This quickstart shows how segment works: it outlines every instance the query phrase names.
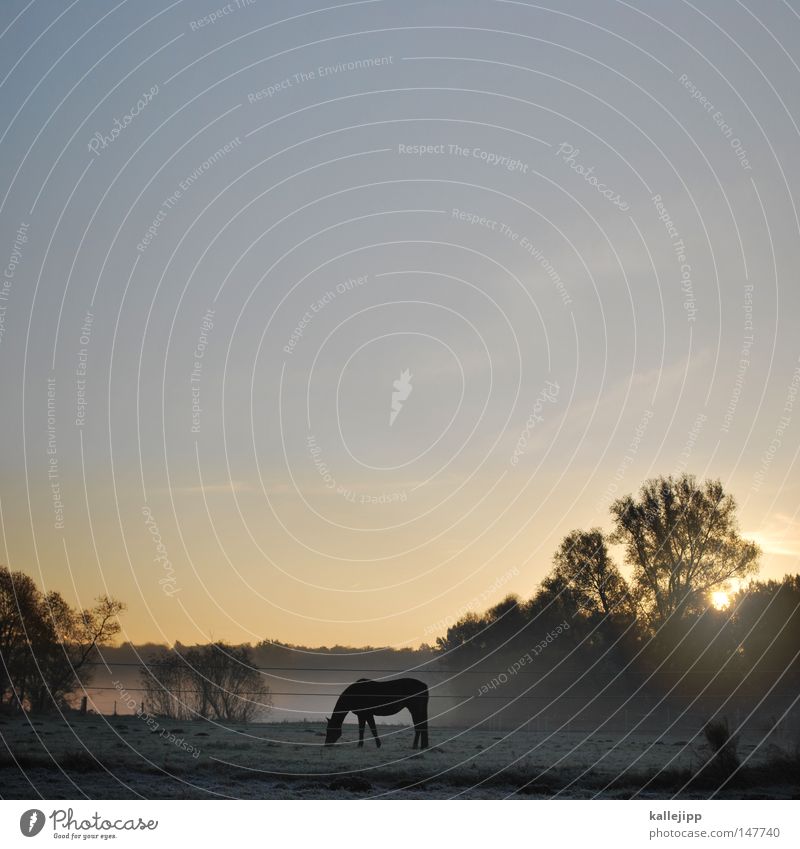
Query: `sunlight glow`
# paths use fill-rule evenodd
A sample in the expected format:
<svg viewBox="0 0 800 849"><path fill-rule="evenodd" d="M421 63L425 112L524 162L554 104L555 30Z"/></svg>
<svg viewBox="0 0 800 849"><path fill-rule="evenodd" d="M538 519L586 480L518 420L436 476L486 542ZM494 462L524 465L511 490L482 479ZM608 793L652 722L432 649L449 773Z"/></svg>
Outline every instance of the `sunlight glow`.
<svg viewBox="0 0 800 849"><path fill-rule="evenodd" d="M716 591L711 594L711 601L713 606L718 610L722 610L726 608L730 605L730 597L728 593L724 591Z"/></svg>

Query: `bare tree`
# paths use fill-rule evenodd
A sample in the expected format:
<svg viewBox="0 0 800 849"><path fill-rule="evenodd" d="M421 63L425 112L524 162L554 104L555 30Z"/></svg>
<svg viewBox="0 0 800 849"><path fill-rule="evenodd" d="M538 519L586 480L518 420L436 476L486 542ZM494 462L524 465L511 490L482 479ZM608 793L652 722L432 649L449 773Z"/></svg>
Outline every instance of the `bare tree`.
<svg viewBox="0 0 800 849"><path fill-rule="evenodd" d="M178 720L194 719L198 716L195 689L190 670L185 660L179 652L163 648L149 656L139 672L144 695L143 699L146 711L156 716Z"/></svg>
<svg viewBox="0 0 800 849"><path fill-rule="evenodd" d="M251 721L260 711L269 709L271 702L268 688L261 673L252 666L251 651L247 646L232 646L222 642L218 642L191 649L185 655L191 668L199 700L199 711L202 716L224 721L241 722Z"/></svg>
<svg viewBox="0 0 800 849"><path fill-rule="evenodd" d="M51 592L43 597L41 604L41 617L44 623L45 638L33 647L36 669L28 693L31 709L41 711L68 703L68 698L78 687L84 687L90 682L92 674L90 663L101 646L109 644L120 631L118 616L125 608L123 603L105 596L99 597L92 608L76 612L57 592Z"/></svg>
<svg viewBox="0 0 800 849"><path fill-rule="evenodd" d="M261 673L252 666L252 650L246 646L232 646L222 642L182 650L166 649L151 657L140 672L148 710L154 714L176 719L184 719L197 717L229 722L248 722L271 708L270 692Z"/></svg>

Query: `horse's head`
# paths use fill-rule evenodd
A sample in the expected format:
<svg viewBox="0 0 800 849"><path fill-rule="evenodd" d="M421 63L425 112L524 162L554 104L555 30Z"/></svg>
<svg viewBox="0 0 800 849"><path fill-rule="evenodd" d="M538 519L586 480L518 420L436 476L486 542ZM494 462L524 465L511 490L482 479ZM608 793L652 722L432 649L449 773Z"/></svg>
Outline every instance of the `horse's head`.
<svg viewBox="0 0 800 849"><path fill-rule="evenodd" d="M330 717L327 720L327 725L325 745L328 746L335 744L340 738L342 734L342 730L341 725L335 725Z"/></svg>

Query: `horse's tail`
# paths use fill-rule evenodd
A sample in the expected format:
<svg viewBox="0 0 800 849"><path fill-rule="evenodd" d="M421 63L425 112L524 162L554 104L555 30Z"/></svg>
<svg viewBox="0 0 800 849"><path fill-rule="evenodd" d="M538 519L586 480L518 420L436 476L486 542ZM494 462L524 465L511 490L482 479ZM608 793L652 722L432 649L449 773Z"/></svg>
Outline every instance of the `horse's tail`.
<svg viewBox="0 0 800 849"><path fill-rule="evenodd" d="M415 732L415 746L418 739L422 749L426 749L429 745L428 728L428 710L429 692L427 686L423 686L414 697L416 709L412 711L412 718L414 722Z"/></svg>
<svg viewBox="0 0 800 849"><path fill-rule="evenodd" d="M411 698L418 704L418 710L427 723L428 705L430 696L428 687L423 682L419 682L420 686Z"/></svg>

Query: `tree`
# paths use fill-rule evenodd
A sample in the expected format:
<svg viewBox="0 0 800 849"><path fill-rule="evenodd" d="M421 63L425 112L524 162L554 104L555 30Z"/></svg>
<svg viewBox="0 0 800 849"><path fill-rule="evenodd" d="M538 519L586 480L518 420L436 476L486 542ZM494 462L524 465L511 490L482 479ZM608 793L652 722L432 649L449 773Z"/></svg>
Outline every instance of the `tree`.
<svg viewBox="0 0 800 849"><path fill-rule="evenodd" d="M554 557L554 568L552 577L558 580L569 593L573 604L580 611L589 615L600 614L607 616L614 612L620 612L630 603L627 583L610 557L604 535L598 527L588 531L573 530L563 540Z"/></svg>
<svg viewBox="0 0 800 849"><path fill-rule="evenodd" d="M35 711L42 711L67 705L71 694L90 679L89 664L100 646L107 645L120 630L117 618L125 604L105 596L98 598L94 607L81 611L74 610L56 590L43 595L29 576L0 567L0 702Z"/></svg>
<svg viewBox="0 0 800 849"><path fill-rule="evenodd" d="M524 636L524 630L527 624L524 605L520 598L514 594L509 594L496 604L487 610L483 615L486 626L484 641L488 647L492 649L513 650L513 645Z"/></svg>
<svg viewBox="0 0 800 849"><path fill-rule="evenodd" d="M638 500L631 496L619 499L610 507L616 526L610 541L625 545L626 561L633 569L633 580L640 591L653 625L660 626L672 617L683 618L688 612L706 609L710 591L725 586L731 579L742 579L758 571L759 546L740 537L736 517L736 504L732 496L725 494L720 481L710 480L698 484L692 475L685 474L678 478L661 477L647 481L641 488Z"/></svg>
<svg viewBox="0 0 800 849"><path fill-rule="evenodd" d="M110 644L121 628L117 618L126 606L120 601L104 596L99 596L91 609L75 610L56 592L50 592L44 598L42 607L44 619L49 632L43 643L35 648L38 669L37 688L32 692L31 705L34 710L46 710L54 706L66 704L69 695L79 687L85 687L91 679L90 663L97 655L97 648Z"/></svg>
<svg viewBox="0 0 800 849"><path fill-rule="evenodd" d="M234 646L221 642L189 648L164 649L152 656L140 671L148 709L154 714L173 719L201 718L232 722L248 722L271 707L270 691L259 670L254 668L252 662L252 651L249 646Z"/></svg>
<svg viewBox="0 0 800 849"><path fill-rule="evenodd" d="M30 646L39 639L39 633L43 625L39 612L40 594L33 580L22 572L11 572L5 567L0 567L0 703L17 708L21 706L25 697L25 684L31 667Z"/></svg>
<svg viewBox="0 0 800 849"><path fill-rule="evenodd" d="M260 710L270 708L269 690L260 672L252 667L251 652L249 646L232 646L222 642L218 642L191 649L186 653L186 659L191 668L199 699L199 712L201 716L223 721L244 722L251 721Z"/></svg>
<svg viewBox="0 0 800 849"><path fill-rule="evenodd" d="M139 669L147 712L153 715L176 720L187 720L197 718L197 713L194 695L194 685L191 679L191 670L179 651L161 647L147 657L147 662Z"/></svg>
<svg viewBox="0 0 800 849"><path fill-rule="evenodd" d="M479 652L486 649L484 638L487 622L485 618L469 611L453 625L448 628L445 637L437 637L436 642L437 650L443 653L461 649L470 652Z"/></svg>
<svg viewBox="0 0 800 849"><path fill-rule="evenodd" d="M800 632L800 575L784 575L782 580L753 581L737 592L732 602L729 629L732 633L732 648L736 651L744 669L750 670L757 667L759 673L768 676L779 676L791 670L795 676L800 672L800 658L798 654L798 636Z"/></svg>

